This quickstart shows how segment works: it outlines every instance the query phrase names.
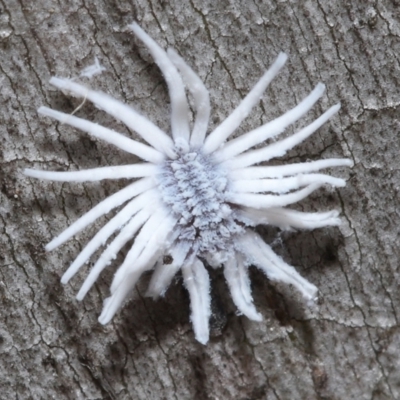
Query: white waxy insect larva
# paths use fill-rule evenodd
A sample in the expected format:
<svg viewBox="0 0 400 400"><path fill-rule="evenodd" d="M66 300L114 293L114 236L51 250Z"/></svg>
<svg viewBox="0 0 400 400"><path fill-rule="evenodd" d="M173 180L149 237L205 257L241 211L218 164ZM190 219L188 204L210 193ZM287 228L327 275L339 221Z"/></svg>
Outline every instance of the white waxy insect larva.
<svg viewBox="0 0 400 400"><path fill-rule="evenodd" d="M64 275L62 282L67 283L96 250L105 244L112 234L122 228L101 255L78 294L78 299L82 300L101 272L127 241L134 238L133 246L115 275L111 288L111 297L106 300L99 321L104 324L110 321L143 273L148 270L156 268L149 286L148 295L156 297L164 293L176 273L181 270L191 301L192 321L196 339L205 345L209 338L210 296L210 283L205 261L214 267L222 266L234 302L239 311L252 320L259 322L262 318L253 305L248 270L250 264L259 267L270 279L292 284L309 302L316 298L317 288L297 273L295 269L284 262L251 228L260 224L270 224L285 229L293 228L310 229L341 224L337 211L306 213L283 208L303 199L324 184L339 187L346 185L344 180L317 172L326 168L353 165L349 159L327 159L303 163L275 166L255 165L281 156L312 134L339 110L339 104L332 107L310 124L293 135L256 149L253 147L279 134L309 111L322 95L326 87L321 83L295 107L276 119L235 139L227 140L259 101L263 93L286 62L287 56L282 52L269 69L237 107L214 131L206 135L210 112L209 93L197 75L173 49L165 51L135 23L129 26L137 37L146 45L166 79L171 99L171 137L129 106L103 93L94 91L68 79L52 78L50 83L79 97L87 99L138 133L147 144L140 143L112 130L89 121L44 107L38 108L40 113L77 128L143 159L147 163L121 166L113 166L84 171L64 172L25 170L25 175L35 178L62 181L87 181L128 178L137 180L103 201L79 219L46 246L47 251L56 248L102 215L117 207L125 205L93 238ZM184 85L192 95L195 120L190 131L189 110ZM172 262L164 264L163 260L167 254Z"/></svg>

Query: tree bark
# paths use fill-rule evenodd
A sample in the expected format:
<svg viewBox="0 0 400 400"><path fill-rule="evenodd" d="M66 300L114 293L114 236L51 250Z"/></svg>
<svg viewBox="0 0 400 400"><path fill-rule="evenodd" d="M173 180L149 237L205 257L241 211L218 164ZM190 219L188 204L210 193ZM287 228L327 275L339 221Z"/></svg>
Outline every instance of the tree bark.
<svg viewBox="0 0 400 400"><path fill-rule="evenodd" d="M400 26L398 0L308 1L283 0L227 1L99 1L4 0L0 2L0 80L1 84L0 163L0 378L1 398L8 399L293 399L400 399L399 250L399 82ZM337 101L343 105L338 115L280 161L294 162L333 157L349 157L355 161L354 168L331 171L349 180L346 187L335 191L321 190L297 206L301 210L341 210L342 226L303 232L284 232L268 227L258 228L276 252L320 289L318 306L310 309L291 287L269 282L261 272L251 269L254 302L264 319L260 324L237 315L221 270L211 271L213 310L210 342L204 346L195 341L191 326L188 296L179 275L164 297L156 302L144 296L149 277L144 275L131 299L108 326L96 322L116 267L124 259L121 254L102 276L81 304L74 298L91 264L64 287L59 279L89 239L107 219L103 219L49 254L43 246L99 201L126 184L123 180L84 184L48 182L25 178L21 169L74 170L136 162L133 157L81 132L36 114L41 104L70 114L81 102L53 88L48 82L51 76L74 77L135 107L165 131L169 131L169 100L165 80L146 49L125 27L135 20L164 48L175 47L209 88L212 105L211 130L227 117L281 51L288 52L290 60L238 131L240 135L289 110L320 81L326 84L326 93L314 109L293 128L304 126ZM116 121L86 102L77 115L137 137ZM78 78L83 68L93 63L95 56L107 70L90 80Z"/></svg>

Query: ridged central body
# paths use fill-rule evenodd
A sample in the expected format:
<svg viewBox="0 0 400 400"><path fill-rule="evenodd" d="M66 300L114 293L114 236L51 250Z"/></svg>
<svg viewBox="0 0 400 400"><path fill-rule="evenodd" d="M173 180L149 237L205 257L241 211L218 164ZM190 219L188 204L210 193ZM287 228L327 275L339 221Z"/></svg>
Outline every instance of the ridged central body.
<svg viewBox="0 0 400 400"><path fill-rule="evenodd" d="M177 149L178 158L174 160L168 160L163 163L159 181L163 201L171 210L178 222L177 228L181 230L177 239L191 242L192 248L199 256L207 256L212 255L222 262L232 250L232 237L243 230L234 219L235 212L226 201L225 196L229 182L223 170L213 163L212 159L198 151Z"/></svg>

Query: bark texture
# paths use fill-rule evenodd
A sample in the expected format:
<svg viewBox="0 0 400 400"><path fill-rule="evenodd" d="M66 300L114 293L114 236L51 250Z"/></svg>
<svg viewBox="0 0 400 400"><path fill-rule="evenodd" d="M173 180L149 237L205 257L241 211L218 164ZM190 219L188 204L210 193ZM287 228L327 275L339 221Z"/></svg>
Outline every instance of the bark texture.
<svg viewBox="0 0 400 400"><path fill-rule="evenodd" d="M276 400L331 399L400 399L399 258L399 104L400 4L398 0L306 1L265 0L243 1L81 0L59 1L0 0L0 81L1 86L0 159L0 397L6 399L260 399ZM283 232L266 227L260 230L276 251L320 289L320 305L311 310L290 287L271 283L255 268L251 273L255 303L265 320L258 324L236 314L221 271L212 271L213 299L212 337L207 347L195 342L189 319L188 297L179 276L161 301L144 298L148 277L144 277L131 299L110 325L103 327L96 321L116 267L111 265L81 304L74 299L87 270L83 271L66 286L61 286L60 277L104 219L51 253L45 253L42 247L83 213L126 183L117 181L88 184L63 184L27 179L20 172L25 167L48 169L80 169L133 162L130 156L52 120L38 116L36 109L42 105L71 113L80 103L48 85L50 76L75 77L97 57L108 70L91 81L82 81L133 105L163 129L169 131L168 95L165 81L145 48L124 27L135 19L163 47L173 46L203 79L210 91L213 110L210 130L232 111L281 50L289 53L289 62L238 132L254 128L296 105L320 80L326 84L327 92L312 112L296 126L301 126L338 101L343 102L341 112L307 141L290 152L285 160L295 161L346 156L355 161L353 170L338 170L337 175L348 178L347 187L336 191L321 190L297 207L303 210L341 209L343 226L306 232ZM87 102L77 115L121 130L125 129Z"/></svg>

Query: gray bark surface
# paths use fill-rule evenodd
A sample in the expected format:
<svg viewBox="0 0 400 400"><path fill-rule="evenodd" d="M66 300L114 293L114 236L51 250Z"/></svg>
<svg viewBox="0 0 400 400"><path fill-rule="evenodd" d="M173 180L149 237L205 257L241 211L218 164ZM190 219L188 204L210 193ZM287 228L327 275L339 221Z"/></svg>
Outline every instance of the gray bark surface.
<svg viewBox="0 0 400 400"><path fill-rule="evenodd" d="M399 256L399 105L400 3L395 0L316 1L275 0L233 1L99 1L0 0L0 82L1 86L0 157L0 399L264 399L272 400L319 399L400 399ZM342 111L305 142L294 149L282 161L294 162L331 157L351 157L356 165L351 169L337 169L331 173L348 179L347 187L337 190L322 189L295 207L301 210L341 210L343 225L309 232L283 232L266 227L259 229L276 252L321 290L318 307L310 308L291 287L269 282L261 272L252 268L251 275L255 304L265 319L259 324L236 314L221 270L211 271L213 300L212 337L206 347L195 341L191 326L188 296L178 276L163 299L155 301L144 296L149 275L144 276L129 302L107 327L96 322L116 267L123 260L123 254L106 270L81 304L74 298L93 260L65 287L60 282L61 276L93 234L108 219L104 218L53 252L46 253L43 246L101 200L125 185L124 180L85 184L46 182L23 177L22 168L73 170L136 162L131 156L78 131L36 114L41 104L70 114L81 103L48 85L50 76L75 77L97 57L108 71L84 83L129 103L165 130L169 131L168 93L163 77L145 48L125 27L135 19L163 47L173 46L205 82L212 100L211 130L230 113L282 50L290 54L288 63L264 95L260 104L238 129L239 134L255 128L292 107L321 80L328 88L316 107L294 127L302 126L340 100ZM87 102L76 115L117 129L135 137L135 135Z"/></svg>

